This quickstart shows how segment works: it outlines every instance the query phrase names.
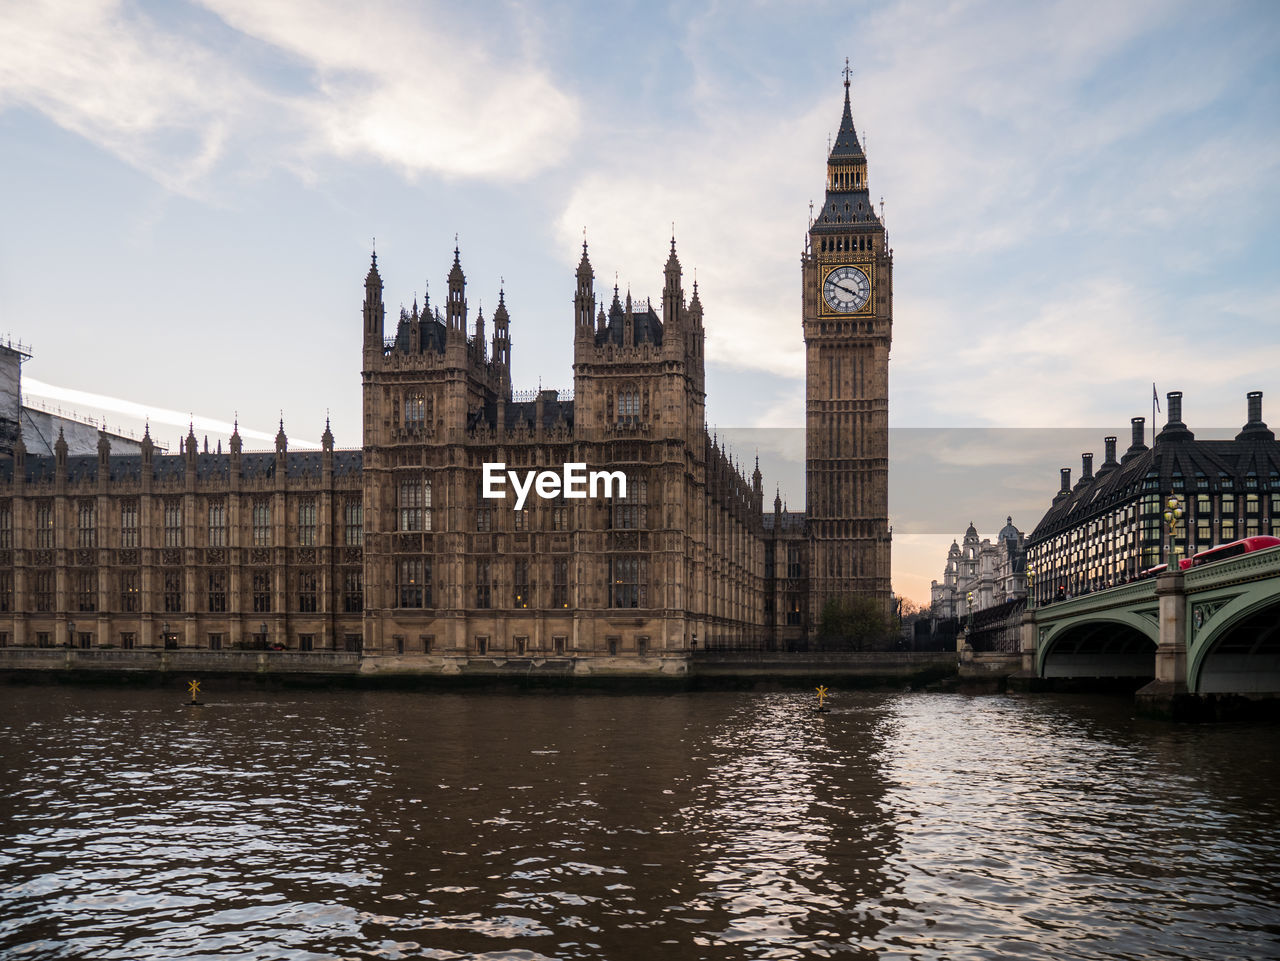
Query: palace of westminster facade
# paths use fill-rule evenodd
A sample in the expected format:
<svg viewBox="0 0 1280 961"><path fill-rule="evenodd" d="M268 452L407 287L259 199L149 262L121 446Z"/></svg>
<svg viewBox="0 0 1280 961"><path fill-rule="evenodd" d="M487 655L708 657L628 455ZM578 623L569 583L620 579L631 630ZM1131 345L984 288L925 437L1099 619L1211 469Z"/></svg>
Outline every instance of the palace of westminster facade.
<svg viewBox="0 0 1280 961"><path fill-rule="evenodd" d="M576 669L683 670L692 649L722 645L787 645L810 635L827 600L862 595L889 611L888 444L888 360L892 321L892 254L869 197L866 158L853 128L846 75L842 124L828 159L825 203L811 224L802 259L806 383L806 512L766 511L760 465L747 477L705 429L703 310L695 283L687 299L673 239L658 310L648 302L598 298L586 244L576 273L573 326L574 391L514 393L511 382L510 318L503 296L491 318L468 319L465 279L456 249L443 307L403 310L393 335L384 329L383 287L375 254L363 285L363 449L337 450L327 426L320 451L290 451L282 422L274 452L244 452L237 429L227 453L200 452L192 430L178 454L161 454L146 435L139 452L115 453L104 434L95 454L72 455L60 436L50 457L30 454L20 434L0 464L0 642L12 646L332 650L360 651L376 665L453 672L472 662L561 662ZM626 473L626 496L609 499L529 498L523 509L481 496L482 464L496 462L520 472L577 463Z"/></svg>

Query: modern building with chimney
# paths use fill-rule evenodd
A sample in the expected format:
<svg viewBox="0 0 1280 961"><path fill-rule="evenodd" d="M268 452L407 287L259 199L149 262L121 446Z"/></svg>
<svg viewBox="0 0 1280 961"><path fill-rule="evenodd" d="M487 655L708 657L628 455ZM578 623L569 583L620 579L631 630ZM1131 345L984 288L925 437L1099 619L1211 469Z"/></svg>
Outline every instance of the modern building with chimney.
<svg viewBox="0 0 1280 961"><path fill-rule="evenodd" d="M1145 443L1145 417L1132 417L1132 439L1127 451L1117 457L1117 436L1105 437L1103 462L1095 471L1092 453L1083 453L1081 476L1073 485L1070 468L1062 468L1060 487L1050 507L1027 540L1027 559L1032 598L1039 603L1096 590L1137 578L1142 572L1166 562L1170 537L1162 515L1168 498L1178 496L1184 515L1171 539L1175 556L1186 557L1211 546L1258 534L1280 535L1280 443L1262 418L1262 392L1248 393L1246 422L1233 439L1216 440L1198 439L1183 421L1182 392L1167 394L1167 421L1150 446Z"/></svg>

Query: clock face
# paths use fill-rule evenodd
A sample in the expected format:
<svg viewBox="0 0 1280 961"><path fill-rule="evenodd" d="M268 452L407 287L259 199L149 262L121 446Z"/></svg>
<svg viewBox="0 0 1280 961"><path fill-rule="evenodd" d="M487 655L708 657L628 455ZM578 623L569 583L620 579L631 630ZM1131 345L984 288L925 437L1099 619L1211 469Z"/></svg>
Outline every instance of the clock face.
<svg viewBox="0 0 1280 961"><path fill-rule="evenodd" d="M843 313L852 313L861 309L868 302L870 291L870 283L866 274L855 266L842 266L831 271L824 280L823 291L824 299L832 310Z"/></svg>

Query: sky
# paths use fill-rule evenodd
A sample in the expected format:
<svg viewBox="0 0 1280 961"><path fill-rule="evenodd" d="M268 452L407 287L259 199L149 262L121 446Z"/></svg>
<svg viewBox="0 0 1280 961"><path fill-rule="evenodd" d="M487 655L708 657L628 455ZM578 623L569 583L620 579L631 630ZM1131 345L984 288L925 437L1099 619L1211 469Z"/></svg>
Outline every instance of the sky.
<svg viewBox="0 0 1280 961"><path fill-rule="evenodd" d="M248 449L269 448L281 417L292 445L317 444L328 416L339 448L360 446L360 301L374 238L391 328L400 305L441 296L457 244L471 310L491 315L501 289L510 312L514 387L571 387L573 277L585 231L598 284L657 299L673 229L688 291L696 272L707 328L707 417L713 428L767 428L791 438L804 421L799 263L811 202L821 202L828 139L838 127L849 57L854 115L895 254L890 420L894 433L948 428L955 443L936 444L937 490L891 481L895 590L924 601L950 542L971 521L992 537L1008 515L1030 532L1057 488L1057 472L1111 432L1127 443L1129 417L1151 413L1151 389L1184 391L1184 418L1192 428L1239 428L1248 390L1264 390L1272 422L1280 419L1280 5L1268 2L906 2L474 3L31 0L0 5L0 336L30 347L23 383L29 402L81 413L176 446L190 421L214 443L237 418ZM779 466L766 481L799 508L803 476ZM978 463L995 470L984 481L948 470Z"/></svg>

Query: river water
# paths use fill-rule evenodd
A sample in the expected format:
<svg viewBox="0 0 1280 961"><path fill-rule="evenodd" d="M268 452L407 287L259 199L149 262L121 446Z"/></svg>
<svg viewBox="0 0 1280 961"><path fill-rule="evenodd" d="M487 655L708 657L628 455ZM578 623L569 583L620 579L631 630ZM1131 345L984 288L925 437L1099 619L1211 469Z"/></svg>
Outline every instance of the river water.
<svg viewBox="0 0 1280 961"><path fill-rule="evenodd" d="M838 692L830 715L810 714L811 694L706 693L662 695L336 692L222 693L207 683L201 707L184 706L177 692L100 688L0 687L0 956L8 958L165 959L523 959L938 958L1257 959L1280 956L1280 744L1275 727L1181 726L1137 720L1127 699Z"/></svg>

